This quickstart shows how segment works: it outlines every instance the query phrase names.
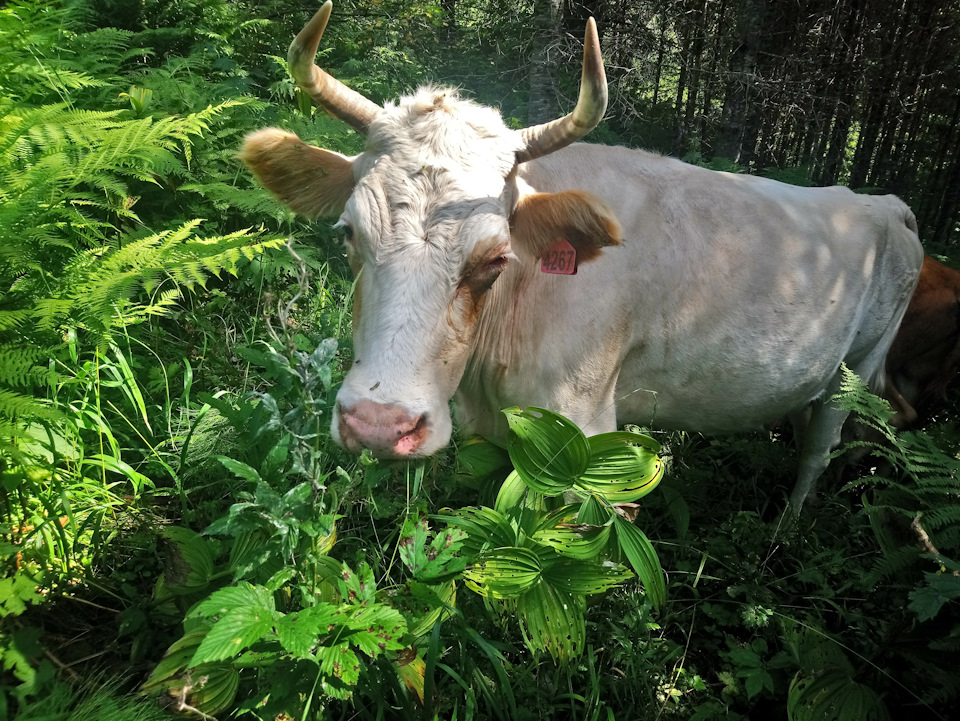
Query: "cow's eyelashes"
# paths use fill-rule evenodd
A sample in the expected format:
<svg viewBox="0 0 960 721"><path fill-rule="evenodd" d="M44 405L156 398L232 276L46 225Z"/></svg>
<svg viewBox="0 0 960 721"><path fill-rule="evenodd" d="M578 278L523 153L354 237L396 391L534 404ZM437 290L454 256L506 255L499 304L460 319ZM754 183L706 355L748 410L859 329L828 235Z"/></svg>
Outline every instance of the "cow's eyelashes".
<svg viewBox="0 0 960 721"><path fill-rule="evenodd" d="M503 271L507 264L508 260L506 256L501 255L488 261L486 264L486 268L488 272L494 272L499 273Z"/></svg>
<svg viewBox="0 0 960 721"><path fill-rule="evenodd" d="M487 290L499 276L506 267L509 259L505 256L496 256L476 266L466 274L461 284L468 286L474 290L474 292Z"/></svg>
<svg viewBox="0 0 960 721"><path fill-rule="evenodd" d="M333 226L333 228L342 232L344 240L351 242L354 236L354 232L352 226L342 219Z"/></svg>

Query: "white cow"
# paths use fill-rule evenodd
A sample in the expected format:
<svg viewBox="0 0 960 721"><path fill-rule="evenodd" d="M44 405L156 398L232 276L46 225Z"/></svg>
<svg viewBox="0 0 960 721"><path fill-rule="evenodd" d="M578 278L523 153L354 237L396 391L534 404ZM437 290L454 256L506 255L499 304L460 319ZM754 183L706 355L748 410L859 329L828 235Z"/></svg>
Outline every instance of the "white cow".
<svg viewBox="0 0 960 721"><path fill-rule="evenodd" d="M508 129L496 111L460 98L452 89L426 87L383 109L336 81L312 63L332 6L328 1L292 43L289 61L300 87L367 137L366 152L351 158L313 147L281 129L260 130L247 138L242 158L263 184L296 211L312 216L340 215L349 259L358 280L354 312L355 360L338 395L331 434L346 447L387 457L428 456L449 442L452 427L448 402L454 397L463 428L497 440L507 433L501 407L536 405L570 416L588 434L613 430L625 421L655 427L717 433L757 428L788 415L810 413L791 505L796 513L826 464L846 416L826 402L839 386L838 369L843 362L877 388L882 384L884 360L913 291L923 258L914 215L898 198L857 195L844 188L803 189L756 177L714 172L648 153L619 147L573 144L601 121L606 105L606 86L594 22L587 25L581 95L575 110L563 119L520 131ZM575 275L542 272L559 269L576 254Z"/></svg>

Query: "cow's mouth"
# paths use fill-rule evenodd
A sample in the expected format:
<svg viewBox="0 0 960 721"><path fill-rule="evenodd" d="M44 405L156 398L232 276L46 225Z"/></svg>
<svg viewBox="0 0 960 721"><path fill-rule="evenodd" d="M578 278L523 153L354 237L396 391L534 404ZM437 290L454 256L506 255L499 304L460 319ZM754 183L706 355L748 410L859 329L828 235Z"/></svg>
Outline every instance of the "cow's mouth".
<svg viewBox="0 0 960 721"><path fill-rule="evenodd" d="M338 429L342 445L356 454L368 449L378 458L404 458L414 456L423 445L430 432L428 415L424 413L413 417L401 406L365 401L361 401L349 407L338 404L339 420Z"/></svg>
<svg viewBox="0 0 960 721"><path fill-rule="evenodd" d="M398 431L398 438L393 450L398 456L403 457L413 455L422 445L428 433L428 427L427 414L422 414L416 420L414 427L410 430L406 432Z"/></svg>

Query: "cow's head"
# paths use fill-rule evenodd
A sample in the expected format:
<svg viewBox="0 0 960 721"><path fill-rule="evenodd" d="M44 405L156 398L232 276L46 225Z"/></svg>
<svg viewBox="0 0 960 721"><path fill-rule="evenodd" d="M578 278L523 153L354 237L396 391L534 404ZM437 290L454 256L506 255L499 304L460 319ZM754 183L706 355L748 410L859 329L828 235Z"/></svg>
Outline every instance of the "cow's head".
<svg viewBox="0 0 960 721"><path fill-rule="evenodd" d="M498 112L463 99L450 89L427 87L383 109L345 86L313 64L332 7L329 0L290 44L289 63L296 82L321 105L367 137L366 151L353 158L308 145L292 134L275 128L258 131L247 138L241 157L263 185L295 211L313 217L339 215L350 263L357 279L354 309L354 362L339 393L332 426L333 437L352 451L368 448L381 457L425 456L447 444L452 429L448 405L462 377L485 294L509 263L535 258L563 229L572 242L584 244L580 256L590 256L591 246L619 241L619 229L608 208L587 193L523 194L516 181L517 164L551 153L581 138L600 122L606 107L606 85L594 20L587 25L580 99L572 113L558 120L517 131L506 127Z"/></svg>

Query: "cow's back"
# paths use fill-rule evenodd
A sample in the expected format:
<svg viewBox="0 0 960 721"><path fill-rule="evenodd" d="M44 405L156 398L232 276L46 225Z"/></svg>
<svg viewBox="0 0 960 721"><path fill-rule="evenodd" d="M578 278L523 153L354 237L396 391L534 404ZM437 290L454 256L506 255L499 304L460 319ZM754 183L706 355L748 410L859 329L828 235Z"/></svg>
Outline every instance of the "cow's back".
<svg viewBox="0 0 960 721"><path fill-rule="evenodd" d="M895 197L859 196L843 188L805 189L755 177L714 172L640 151L589 145L575 145L523 168L522 179L539 192L586 188L612 207L624 229L623 246L605 249L600 258L581 267L578 276L559 277L528 273L509 290L511 313L495 319L498 344L511 344L509 361L502 362L499 393L486 386L488 400L536 399L554 392L539 386L552 375L586 377L565 392L582 398L614 376L617 421L714 433L754 428L799 409L823 393L843 361L876 383L882 375L883 360L916 281L923 256L911 211ZM547 337L553 321L565 329L561 337ZM553 399L557 407L574 407L576 402Z"/></svg>

